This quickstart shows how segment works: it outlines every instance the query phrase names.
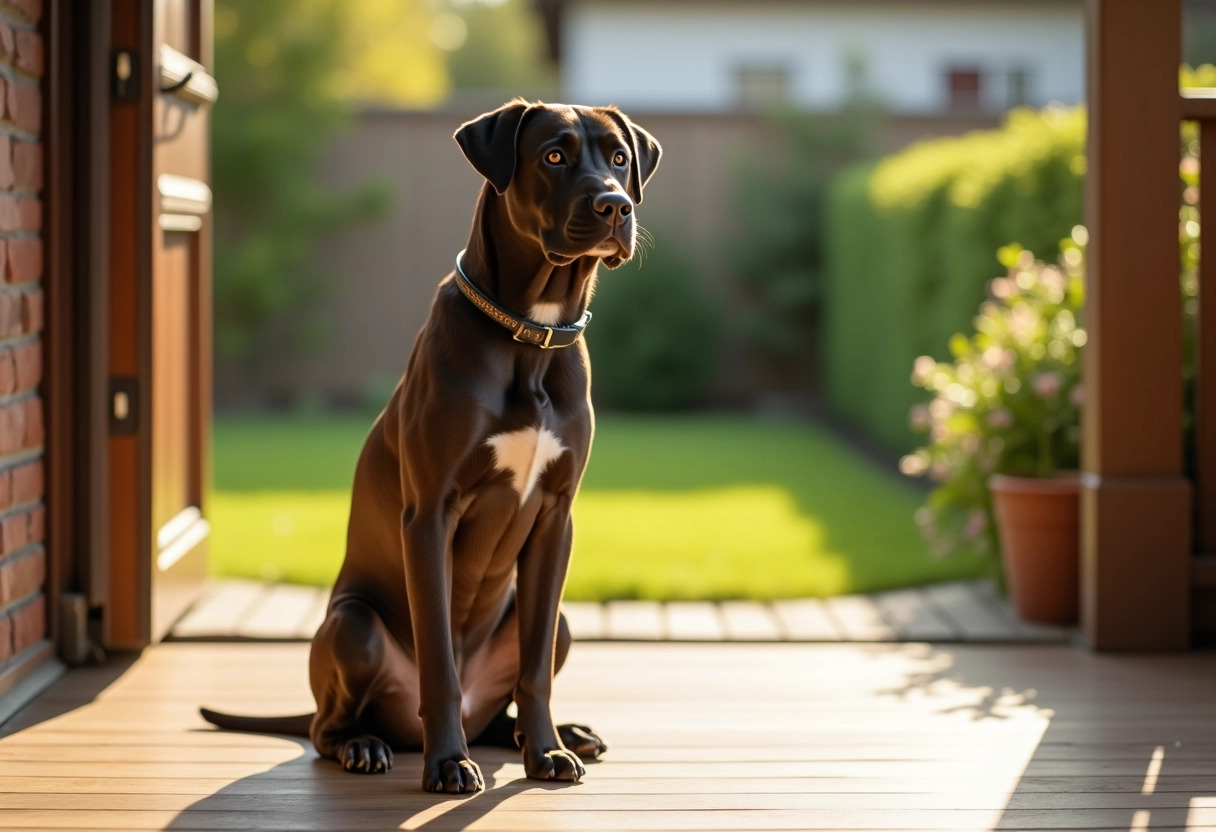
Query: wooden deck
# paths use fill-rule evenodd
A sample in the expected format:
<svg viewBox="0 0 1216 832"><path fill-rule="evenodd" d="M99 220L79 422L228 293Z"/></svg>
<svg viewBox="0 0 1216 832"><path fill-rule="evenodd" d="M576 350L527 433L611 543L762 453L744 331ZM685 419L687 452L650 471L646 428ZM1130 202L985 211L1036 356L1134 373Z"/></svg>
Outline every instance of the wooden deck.
<svg viewBox="0 0 1216 832"><path fill-rule="evenodd" d="M527 782L514 752L474 747L491 789L481 795L459 798L421 794L419 755L402 753L388 776L349 775L296 739L227 733L211 730L195 714L198 703L265 714L308 708L304 644L166 644L147 650L139 660L73 672L0 730L0 828L84 829L761 830L824 829L1169 829L1216 830L1216 663L1210 655L1147 657L1097 656L1062 646L705 644L577 644L556 688L556 717L586 721L604 733L612 748L578 786Z"/></svg>
<svg viewBox="0 0 1216 832"><path fill-rule="evenodd" d="M613 601L606 604L570 602L563 604L576 640L590 641L913 642L1039 643L1064 642L1073 636L1070 628L1029 624L1018 619L987 582L964 582L873 594L771 602L687 602ZM329 591L310 587L228 580L211 586L208 593L173 629L174 640L215 640L288 641L311 640L324 615Z"/></svg>

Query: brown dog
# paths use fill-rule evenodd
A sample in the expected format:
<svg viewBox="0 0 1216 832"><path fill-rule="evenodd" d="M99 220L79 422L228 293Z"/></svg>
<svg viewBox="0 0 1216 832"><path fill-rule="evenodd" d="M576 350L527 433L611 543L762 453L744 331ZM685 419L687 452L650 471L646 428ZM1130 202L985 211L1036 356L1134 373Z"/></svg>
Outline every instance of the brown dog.
<svg viewBox="0 0 1216 832"><path fill-rule="evenodd" d="M392 766L392 749L422 749L424 790L468 793L485 788L482 774L469 755L469 740L515 740L530 778L575 781L585 773L578 756L595 757L606 747L586 726L555 726L550 711L551 683L571 644L559 607L572 545L571 506L587 461L593 430L588 353L581 334L601 259L611 269L633 256L637 227L633 209L660 160L660 144L617 109L512 102L463 125L454 136L473 167L485 177L467 248L441 284L400 383L370 432L356 468L345 560L331 597L327 618L311 644L310 677L318 711L303 717L261 719L202 712L215 725L232 729L309 734L320 754L341 762L348 771L383 772Z"/></svg>

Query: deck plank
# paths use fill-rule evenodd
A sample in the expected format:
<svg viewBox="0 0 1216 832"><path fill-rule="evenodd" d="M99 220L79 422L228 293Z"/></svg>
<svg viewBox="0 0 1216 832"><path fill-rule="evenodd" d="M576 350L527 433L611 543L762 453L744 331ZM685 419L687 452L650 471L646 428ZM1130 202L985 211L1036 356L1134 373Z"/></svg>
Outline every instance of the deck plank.
<svg viewBox="0 0 1216 832"><path fill-rule="evenodd" d="M241 580L226 580L210 585L204 597L173 627L173 637L178 638L235 638L239 628L267 591L267 585L261 582Z"/></svg>
<svg viewBox="0 0 1216 832"><path fill-rule="evenodd" d="M876 594L874 601L885 623L894 629L895 640L918 641L952 641L960 639L962 634L952 622L937 612L923 592L918 590L899 590Z"/></svg>
<svg viewBox="0 0 1216 832"><path fill-rule="evenodd" d="M880 607L872 597L864 595L848 595L826 599L825 604L829 612L838 625L843 639L850 641L893 641L897 639L897 632L884 618Z"/></svg>
<svg viewBox="0 0 1216 832"><path fill-rule="evenodd" d="M779 639L780 633L777 621L767 605L758 602L738 601L724 601L719 604L719 609L723 619L726 638L731 640L754 641L775 641Z"/></svg>
<svg viewBox="0 0 1216 832"><path fill-rule="evenodd" d="M563 602L562 608L566 616L573 640L597 640L605 637L605 611L602 604L594 602Z"/></svg>
<svg viewBox="0 0 1216 832"><path fill-rule="evenodd" d="M985 581L969 583L968 589L977 599L978 603L991 607L1016 630L1023 641L1063 642L1072 638L1073 628L1065 626L1032 622L1022 619L1016 615L1010 599L998 595L993 583Z"/></svg>
<svg viewBox="0 0 1216 832"><path fill-rule="evenodd" d="M828 642L841 641L842 637L839 629L828 613L824 603L821 599L809 598L807 599L781 600L772 602L771 606L786 639L793 641Z"/></svg>
<svg viewBox="0 0 1216 832"><path fill-rule="evenodd" d="M292 640L299 639L306 620L313 616L318 606L324 603L325 592L319 588L280 583L272 585L251 607L235 629L236 637L259 640ZM305 639L311 639L312 632Z"/></svg>
<svg viewBox="0 0 1216 832"><path fill-rule="evenodd" d="M648 601L622 601L609 601L605 606L605 635L610 639L629 641L637 640L648 641L660 640L664 638L663 618L661 606L658 602Z"/></svg>
<svg viewBox="0 0 1216 832"><path fill-rule="evenodd" d="M300 622L297 632L297 637L301 640L310 641L323 623L327 613L330 596L330 590L323 590L315 597L315 604Z"/></svg>
<svg viewBox="0 0 1216 832"><path fill-rule="evenodd" d="M708 602L670 602L663 605L667 638L678 641L719 641L725 637L724 623L715 604Z"/></svg>
<svg viewBox="0 0 1216 832"><path fill-rule="evenodd" d="M990 598L985 598L976 593L971 582L956 582L925 587L924 593L938 613L954 624L960 631L964 640L982 642L1022 641L1019 626Z"/></svg>

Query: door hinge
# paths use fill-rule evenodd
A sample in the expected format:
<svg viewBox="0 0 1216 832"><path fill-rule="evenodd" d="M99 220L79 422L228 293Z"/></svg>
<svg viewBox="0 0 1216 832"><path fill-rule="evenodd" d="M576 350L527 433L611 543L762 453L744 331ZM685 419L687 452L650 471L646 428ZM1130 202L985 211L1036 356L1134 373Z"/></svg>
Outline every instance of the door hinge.
<svg viewBox="0 0 1216 832"><path fill-rule="evenodd" d="M113 377L110 381L110 416L109 425L111 435L135 435L139 427L138 415L139 411L139 380L132 377Z"/></svg>
<svg viewBox="0 0 1216 832"><path fill-rule="evenodd" d="M138 102L140 95L140 87L139 54L132 49L117 49L112 52L111 71L111 87L113 100L118 103L127 104Z"/></svg>

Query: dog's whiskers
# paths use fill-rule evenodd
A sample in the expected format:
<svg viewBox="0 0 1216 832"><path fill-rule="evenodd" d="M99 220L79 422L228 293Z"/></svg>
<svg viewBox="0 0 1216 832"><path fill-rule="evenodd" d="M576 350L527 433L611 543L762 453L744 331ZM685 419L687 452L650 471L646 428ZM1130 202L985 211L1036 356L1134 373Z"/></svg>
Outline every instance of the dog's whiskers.
<svg viewBox="0 0 1216 832"><path fill-rule="evenodd" d="M636 255L640 258L639 265L644 264L647 256L654 249L655 245L653 234L639 223L636 223Z"/></svg>

